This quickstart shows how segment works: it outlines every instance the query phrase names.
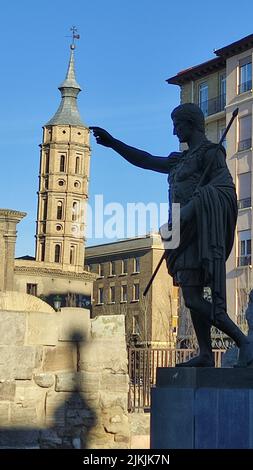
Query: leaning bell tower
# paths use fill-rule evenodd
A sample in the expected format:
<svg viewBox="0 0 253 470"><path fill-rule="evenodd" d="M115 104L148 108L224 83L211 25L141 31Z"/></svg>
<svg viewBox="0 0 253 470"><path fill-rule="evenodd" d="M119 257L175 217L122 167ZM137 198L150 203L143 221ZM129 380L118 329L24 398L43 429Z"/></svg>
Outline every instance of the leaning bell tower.
<svg viewBox="0 0 253 470"><path fill-rule="evenodd" d="M74 62L74 53L75 47L74 38L79 36L73 35L73 42L71 46L70 58L66 78L59 87L61 94L61 101L58 109L54 115L43 128L43 141L41 148L39 182L36 236L36 261L44 262L64 271L82 272L84 268L84 209L88 196L88 182L90 157L89 134L89 129L83 122L80 116L77 104L77 98L81 89L76 80Z"/></svg>

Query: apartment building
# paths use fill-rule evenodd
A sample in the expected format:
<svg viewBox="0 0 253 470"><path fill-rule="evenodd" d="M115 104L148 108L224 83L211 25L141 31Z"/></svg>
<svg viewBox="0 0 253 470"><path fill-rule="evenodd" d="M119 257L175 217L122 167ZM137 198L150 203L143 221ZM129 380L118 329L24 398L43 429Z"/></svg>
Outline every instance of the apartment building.
<svg viewBox="0 0 253 470"><path fill-rule="evenodd" d="M206 62L187 69L168 79L168 83L180 86L181 96L181 103L192 102L200 106L205 116L207 137L214 142L219 142L226 126L230 119L235 108L239 107L238 117L227 135L225 145L227 152L227 162L237 188L238 204L239 213L234 245L230 256L227 262L227 290L228 312L238 324L242 325L244 321L244 313L248 298L248 294L252 286L251 243L252 225L252 109L253 104L252 87L252 66L253 38L252 34L213 52L217 56Z"/></svg>
<svg viewBox="0 0 253 470"><path fill-rule="evenodd" d="M143 292L155 269L164 251L163 245L158 234L149 234L143 237L130 238L115 242L102 245L87 247L85 260L86 264L85 269L98 276L93 287L92 316L111 314L124 314L126 319L126 331L128 344L135 345L148 345L152 347L164 346L171 347L175 345L177 333L177 303L178 289L172 286L172 279L168 276L166 264L163 263L152 285L146 298L143 297Z"/></svg>

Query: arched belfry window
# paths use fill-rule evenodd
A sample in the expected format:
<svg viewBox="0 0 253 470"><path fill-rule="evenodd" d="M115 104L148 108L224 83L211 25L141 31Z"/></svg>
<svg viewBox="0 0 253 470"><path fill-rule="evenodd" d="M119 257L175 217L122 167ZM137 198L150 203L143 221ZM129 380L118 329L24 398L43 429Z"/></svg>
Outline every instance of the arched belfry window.
<svg viewBox="0 0 253 470"><path fill-rule="evenodd" d="M70 265L73 265L74 264L75 248L72 244L70 247Z"/></svg>
<svg viewBox="0 0 253 470"><path fill-rule="evenodd" d="M61 172L65 172L65 155L60 155L60 166L59 171Z"/></svg>
<svg viewBox="0 0 253 470"><path fill-rule="evenodd" d="M49 152L46 152L45 157L45 173L49 173Z"/></svg>
<svg viewBox="0 0 253 470"><path fill-rule="evenodd" d="M78 204L75 200L75 202L73 202L72 209L72 221L76 221L78 216Z"/></svg>
<svg viewBox="0 0 253 470"><path fill-rule="evenodd" d="M45 259L45 242L43 242L45 241L41 242L40 247L40 257L41 261L44 261Z"/></svg>
<svg viewBox="0 0 253 470"><path fill-rule="evenodd" d="M57 204L57 220L61 220L63 215L63 203L62 201L58 201Z"/></svg>
<svg viewBox="0 0 253 470"><path fill-rule="evenodd" d="M45 198L46 199L42 199L42 214L43 220L46 220L47 216L47 199Z"/></svg>
<svg viewBox="0 0 253 470"><path fill-rule="evenodd" d="M61 246L58 244L56 244L55 247L55 252L54 261L57 263L61 262L60 261L61 250Z"/></svg>

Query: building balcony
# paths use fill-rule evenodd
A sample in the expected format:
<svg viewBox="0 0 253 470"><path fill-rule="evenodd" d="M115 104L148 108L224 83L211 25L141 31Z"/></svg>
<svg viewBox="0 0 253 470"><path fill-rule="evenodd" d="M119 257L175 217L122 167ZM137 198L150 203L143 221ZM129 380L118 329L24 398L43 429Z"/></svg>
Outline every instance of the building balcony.
<svg viewBox="0 0 253 470"><path fill-rule="evenodd" d="M246 198L238 200L238 209L243 209L252 207L251 206L251 197L247 197L249 198Z"/></svg>
<svg viewBox="0 0 253 470"><path fill-rule="evenodd" d="M240 267L247 266L251 265L251 255L246 255L248 256L242 256L237 258L237 266Z"/></svg>
<svg viewBox="0 0 253 470"><path fill-rule="evenodd" d="M200 103L199 102L199 106L203 112L205 117L215 114L224 110L225 109L226 101L226 96L224 93L223 95L219 95L219 96Z"/></svg>
<svg viewBox="0 0 253 470"><path fill-rule="evenodd" d="M238 89L238 94L245 93L243 92L250 91L252 88L252 80L248 80L250 81L241 82L243 83L239 84Z"/></svg>

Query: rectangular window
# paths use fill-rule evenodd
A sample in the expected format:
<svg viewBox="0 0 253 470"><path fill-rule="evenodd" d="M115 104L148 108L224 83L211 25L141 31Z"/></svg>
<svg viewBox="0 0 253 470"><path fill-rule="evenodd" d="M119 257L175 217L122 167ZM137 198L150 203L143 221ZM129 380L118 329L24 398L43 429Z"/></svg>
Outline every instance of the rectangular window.
<svg viewBox="0 0 253 470"><path fill-rule="evenodd" d="M121 302L127 302L127 285L122 285L121 288Z"/></svg>
<svg viewBox="0 0 253 470"><path fill-rule="evenodd" d="M121 273L123 274L127 274L127 259L123 259L122 262L122 271Z"/></svg>
<svg viewBox="0 0 253 470"><path fill-rule="evenodd" d="M238 266L246 266L251 264L251 231L249 230L244 230L239 232L238 233Z"/></svg>
<svg viewBox="0 0 253 470"><path fill-rule="evenodd" d="M60 244L56 244L55 247L55 253L54 260L57 264L58 263L61 261L61 246Z"/></svg>
<svg viewBox="0 0 253 470"><path fill-rule="evenodd" d="M239 120L239 134L238 151L242 151L251 148L252 140L252 115L248 115L241 117Z"/></svg>
<svg viewBox="0 0 253 470"><path fill-rule="evenodd" d="M139 283L135 283L133 286L133 301L138 301L139 299Z"/></svg>
<svg viewBox="0 0 253 470"><path fill-rule="evenodd" d="M43 241L44 242L40 243L40 257L41 261L44 261L45 259L45 242Z"/></svg>
<svg viewBox="0 0 253 470"><path fill-rule="evenodd" d="M63 217L63 202L61 201L57 201L57 211L56 216L57 220L61 220Z"/></svg>
<svg viewBox="0 0 253 470"><path fill-rule="evenodd" d="M61 154L60 156L59 165L59 172L65 172L66 160L66 156L65 154Z"/></svg>
<svg viewBox="0 0 253 470"><path fill-rule="evenodd" d="M111 303L115 303L115 286L110 286L110 301Z"/></svg>
<svg viewBox="0 0 253 470"><path fill-rule="evenodd" d="M81 174L82 172L82 154L77 153L75 159L75 174Z"/></svg>
<svg viewBox="0 0 253 470"><path fill-rule="evenodd" d="M134 260L134 271L135 273L139 273L140 271L140 257L135 257Z"/></svg>
<svg viewBox="0 0 253 470"><path fill-rule="evenodd" d="M104 291L103 287L99 287L98 290L98 304L103 304L104 302Z"/></svg>
<svg viewBox="0 0 253 470"><path fill-rule="evenodd" d="M249 56L239 61L239 79L238 94L239 94L243 93L252 89L252 60L251 56Z"/></svg>
<svg viewBox="0 0 253 470"><path fill-rule="evenodd" d="M70 254L69 261L70 265L73 265L75 262L75 246L71 245L70 248Z"/></svg>
<svg viewBox="0 0 253 470"><path fill-rule="evenodd" d="M45 155L45 173L49 173L49 152L46 152Z"/></svg>
<svg viewBox="0 0 253 470"><path fill-rule="evenodd" d="M138 315L133 315L132 320L132 334L135 335L139 335L140 331L139 325L138 322Z"/></svg>
<svg viewBox="0 0 253 470"><path fill-rule="evenodd" d="M116 263L115 261L111 261L110 264L110 274L111 276L115 276L116 274Z"/></svg>
<svg viewBox="0 0 253 470"><path fill-rule="evenodd" d="M208 116L208 87L207 83L203 83L199 85L199 106L201 109L204 115L204 116Z"/></svg>
<svg viewBox="0 0 253 470"><path fill-rule="evenodd" d="M104 264L99 264L98 267L98 273L100 277L104 277Z"/></svg>
<svg viewBox="0 0 253 470"><path fill-rule="evenodd" d="M243 173L238 175L238 209L241 209L251 207L251 172L246 172L248 173Z"/></svg>
<svg viewBox="0 0 253 470"><path fill-rule="evenodd" d="M27 294L35 296L37 296L37 289L38 285L36 284L31 283L27 283L26 286L26 290Z"/></svg>
<svg viewBox="0 0 253 470"><path fill-rule="evenodd" d="M42 199L42 204L43 208L42 210L43 216L43 220L46 220L47 218L47 199Z"/></svg>

